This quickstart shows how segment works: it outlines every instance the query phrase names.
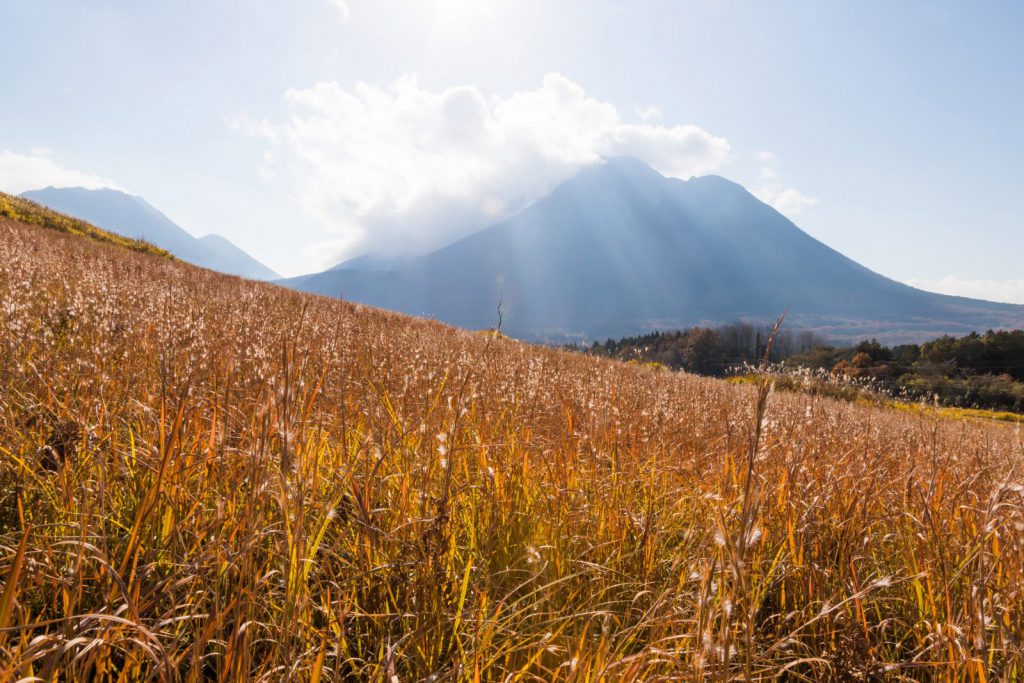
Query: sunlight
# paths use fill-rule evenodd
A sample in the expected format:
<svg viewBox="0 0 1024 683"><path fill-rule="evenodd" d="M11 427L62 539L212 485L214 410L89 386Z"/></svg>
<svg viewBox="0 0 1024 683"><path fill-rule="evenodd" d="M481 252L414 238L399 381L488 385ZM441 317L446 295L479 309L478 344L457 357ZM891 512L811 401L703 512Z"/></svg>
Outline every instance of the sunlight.
<svg viewBox="0 0 1024 683"><path fill-rule="evenodd" d="M436 38L447 39L462 39L470 36L486 24L492 15L493 7L491 0L436 0L434 18L433 33Z"/></svg>
<svg viewBox="0 0 1024 683"><path fill-rule="evenodd" d="M976 3L687 0L311 0L284 2L48 2L1 1L0 93L0 314L0 681L507 681L1014 681L1024 682L1024 197L1024 126L1024 1Z"/></svg>

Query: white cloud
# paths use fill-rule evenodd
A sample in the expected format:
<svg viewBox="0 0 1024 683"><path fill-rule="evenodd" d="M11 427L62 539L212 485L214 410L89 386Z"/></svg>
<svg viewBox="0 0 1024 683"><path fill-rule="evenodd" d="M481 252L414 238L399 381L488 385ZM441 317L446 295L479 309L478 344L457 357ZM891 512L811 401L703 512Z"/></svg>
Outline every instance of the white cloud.
<svg viewBox="0 0 1024 683"><path fill-rule="evenodd" d="M779 179L779 175L773 166L764 166L758 171L757 184L752 191L754 195L783 214L792 217L800 213L802 209L817 203L817 199L805 195L794 188L784 186ZM754 155L761 163L768 163L774 160L775 156L771 152L761 151Z"/></svg>
<svg viewBox="0 0 1024 683"><path fill-rule="evenodd" d="M261 173L283 183L296 201L330 228L333 237L321 248L321 266L365 251L413 252L442 245L523 208L583 167L600 162L601 156L630 155L643 159L663 173L684 178L718 169L729 155L729 142L692 125L625 124L615 106L589 96L581 86L558 74L548 74L538 88L501 96L486 95L473 86L460 86L438 91L425 88L414 74L387 84L359 84L349 90L332 81L285 93L289 114L284 122L236 121L232 126L263 139L274 149L273 161L264 161Z"/></svg>
<svg viewBox="0 0 1024 683"><path fill-rule="evenodd" d="M905 280L906 284L924 290L941 293L999 302L1024 304L1024 280L965 279L951 276L936 280L916 279L912 278Z"/></svg>
<svg viewBox="0 0 1024 683"><path fill-rule="evenodd" d="M342 22L344 23L348 21L350 14L350 9L348 3L344 0L327 0L336 10L339 14Z"/></svg>
<svg viewBox="0 0 1024 683"><path fill-rule="evenodd" d="M62 187L84 187L90 189L107 187L124 191L123 187L115 181L93 174L68 168L53 158L51 149L36 147L27 155L18 154L9 150L0 151L0 190L12 194L16 194L49 186Z"/></svg>
<svg viewBox="0 0 1024 683"><path fill-rule="evenodd" d="M758 188L754 192L755 196L771 206L784 215L791 217L799 213L805 208L816 203L817 199L805 195L794 188L785 188L778 185L769 185Z"/></svg>
<svg viewBox="0 0 1024 683"><path fill-rule="evenodd" d="M663 120L663 112L657 107L652 105L645 107L637 107L636 112L642 122L650 124L657 123Z"/></svg>

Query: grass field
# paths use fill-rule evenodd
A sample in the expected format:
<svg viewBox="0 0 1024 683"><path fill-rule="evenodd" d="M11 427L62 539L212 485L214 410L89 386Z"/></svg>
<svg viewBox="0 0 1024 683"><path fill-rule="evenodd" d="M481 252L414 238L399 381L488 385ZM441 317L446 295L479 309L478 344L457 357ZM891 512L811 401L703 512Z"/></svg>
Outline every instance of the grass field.
<svg viewBox="0 0 1024 683"><path fill-rule="evenodd" d="M0 680L309 680L443 681L866 680L994 681L1024 679L1024 499L1021 425L946 419L707 379L565 353L203 271L182 263L7 220L0 223Z"/></svg>

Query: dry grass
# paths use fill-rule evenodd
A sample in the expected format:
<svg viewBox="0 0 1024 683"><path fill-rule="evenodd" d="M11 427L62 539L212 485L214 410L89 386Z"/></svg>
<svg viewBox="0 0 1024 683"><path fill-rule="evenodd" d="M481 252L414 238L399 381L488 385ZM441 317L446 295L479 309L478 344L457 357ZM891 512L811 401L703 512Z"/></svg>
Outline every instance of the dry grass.
<svg viewBox="0 0 1024 683"><path fill-rule="evenodd" d="M1024 511L1018 466L1024 453L1020 425L945 420L664 372L540 348L242 280L26 226L0 221L0 680L444 680L1021 680L1024 662Z"/></svg>

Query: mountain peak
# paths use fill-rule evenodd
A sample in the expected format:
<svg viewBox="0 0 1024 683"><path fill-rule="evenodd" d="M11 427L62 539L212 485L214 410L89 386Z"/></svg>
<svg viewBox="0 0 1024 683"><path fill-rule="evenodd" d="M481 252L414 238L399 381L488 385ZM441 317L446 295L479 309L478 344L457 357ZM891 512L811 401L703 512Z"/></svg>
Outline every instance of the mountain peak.
<svg viewBox="0 0 1024 683"><path fill-rule="evenodd" d="M1015 326L1024 320L1024 307L998 306L920 292L871 272L808 235L737 183L716 175L680 179L665 176L634 157L613 157L583 169L546 196L514 216L431 253L385 269L344 267L292 280L287 285L332 296L342 291L347 299L477 329L493 324L496 301L503 302L503 329L513 336L536 339L601 338L738 320L771 321L788 308L795 325L826 330L831 338L897 331L903 340L942 332L957 333L979 328Z"/></svg>
<svg viewBox="0 0 1024 683"><path fill-rule="evenodd" d="M60 193L72 195L87 196L123 197L135 200L141 200L139 196L114 188L107 187L89 188L78 186L73 186L59 187L50 185L45 188L23 192L20 196L27 198L47 194Z"/></svg>
<svg viewBox="0 0 1024 683"><path fill-rule="evenodd" d="M662 175L650 164L634 156L621 155L609 156L602 157L603 164L606 168L647 175Z"/></svg>
<svg viewBox="0 0 1024 683"><path fill-rule="evenodd" d="M611 156L602 158L599 163L588 167L579 172L576 176L596 177L628 181L634 183L654 183L665 180L664 176L649 164L638 158L630 156Z"/></svg>
<svg viewBox="0 0 1024 683"><path fill-rule="evenodd" d="M712 174L691 177L687 179L664 175L647 162L632 156L611 156L602 158L601 163L586 168L578 173L576 177L591 180L597 178L611 182L625 182L633 186L654 189L665 183L683 183L690 189L712 200L736 199L742 197L759 202L743 185L720 175Z"/></svg>

